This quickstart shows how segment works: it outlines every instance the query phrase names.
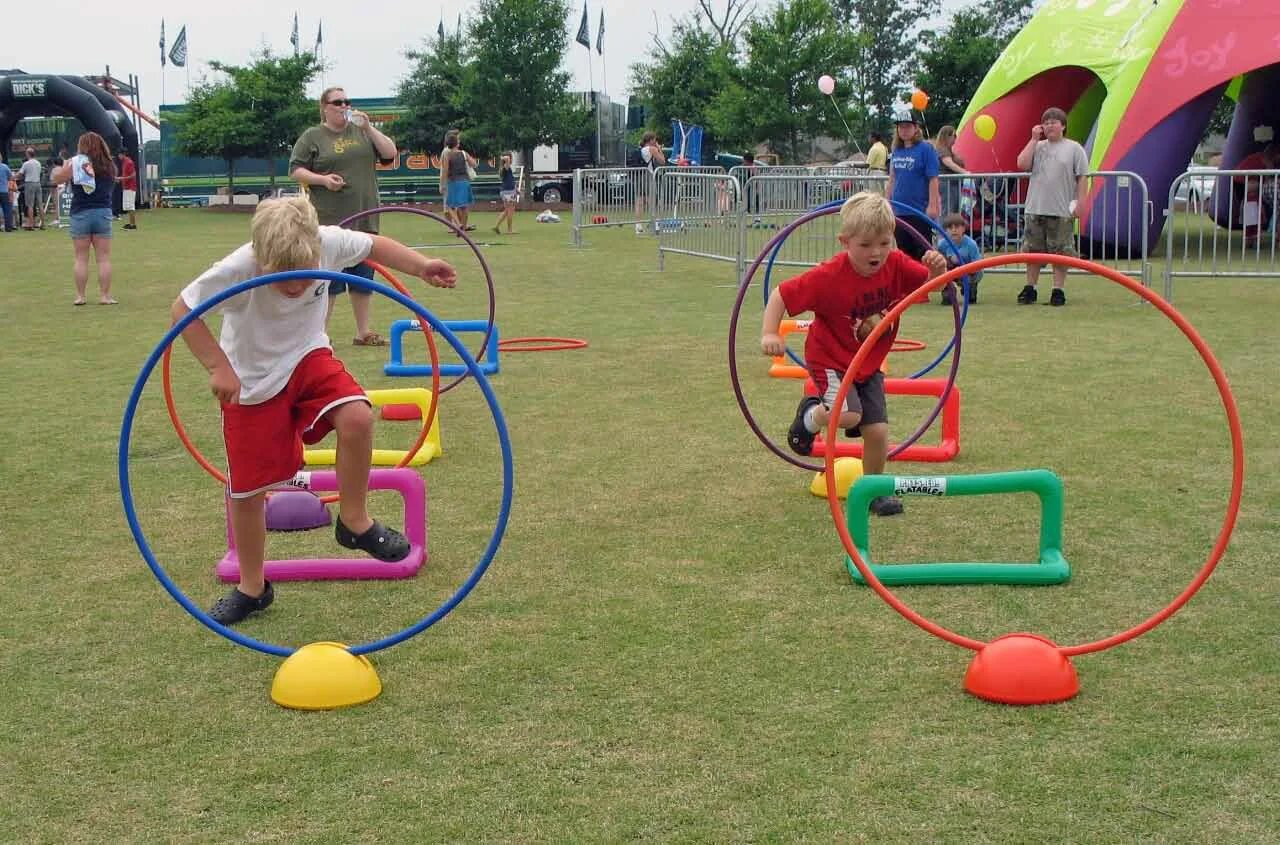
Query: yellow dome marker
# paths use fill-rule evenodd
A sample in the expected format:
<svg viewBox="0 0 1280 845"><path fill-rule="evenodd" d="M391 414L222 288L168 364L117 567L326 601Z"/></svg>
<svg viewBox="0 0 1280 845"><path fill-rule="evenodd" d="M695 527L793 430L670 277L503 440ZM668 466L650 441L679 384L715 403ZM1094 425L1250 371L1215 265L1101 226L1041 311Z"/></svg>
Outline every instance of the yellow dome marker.
<svg viewBox="0 0 1280 845"><path fill-rule="evenodd" d="M380 694L382 688L380 680L371 662L363 655L353 655L344 644L333 642L315 642L299 648L285 660L276 673L271 690L272 700L282 707L301 710L330 710L362 704L372 700Z"/></svg>

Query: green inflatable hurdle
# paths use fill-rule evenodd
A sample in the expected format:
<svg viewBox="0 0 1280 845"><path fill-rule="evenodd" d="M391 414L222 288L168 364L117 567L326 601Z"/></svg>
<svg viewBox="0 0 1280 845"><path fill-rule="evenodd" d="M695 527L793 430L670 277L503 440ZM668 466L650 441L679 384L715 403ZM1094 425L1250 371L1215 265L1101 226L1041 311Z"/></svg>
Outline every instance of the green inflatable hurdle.
<svg viewBox="0 0 1280 845"><path fill-rule="evenodd" d="M846 521L859 555L879 580L886 585L951 584L1002 584L1047 585L1062 583L1070 579L1070 567L1062 552L1063 485L1055 473L1044 469L955 476L915 477L880 475L862 476L854 485L847 498ZM921 495L944 496L1001 494L1031 491L1038 496L1041 506L1039 561L1034 563L950 562L878 565L873 563L869 551L869 502L876 497L887 495ZM855 583L865 584L865 579L847 554L844 563Z"/></svg>

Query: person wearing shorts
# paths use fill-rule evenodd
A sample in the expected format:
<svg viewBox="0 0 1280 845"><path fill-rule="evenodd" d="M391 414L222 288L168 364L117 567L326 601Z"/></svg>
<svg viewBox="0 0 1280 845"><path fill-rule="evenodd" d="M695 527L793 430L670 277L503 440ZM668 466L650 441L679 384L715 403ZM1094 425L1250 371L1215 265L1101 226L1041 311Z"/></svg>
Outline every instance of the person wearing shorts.
<svg viewBox="0 0 1280 845"><path fill-rule="evenodd" d="M136 230L136 202L138 185L136 166L126 152L121 151L119 158L120 176L122 191L122 209L128 216L128 222L122 227L127 230Z"/></svg>
<svg viewBox="0 0 1280 845"><path fill-rule="evenodd" d="M512 155L505 152L501 157L500 170L501 185L500 190L500 198L503 203L503 209L494 226L495 233L500 235L502 222L506 221L508 234L512 234L514 215L519 197L519 193L512 167Z"/></svg>
<svg viewBox="0 0 1280 845"><path fill-rule="evenodd" d="M1082 145L1064 136L1067 116L1062 109L1050 108L1043 113L1041 123L1032 128L1030 140L1018 156L1017 163L1020 170L1031 172L1024 209L1023 251L1072 256L1076 255L1074 225L1086 204L1088 159ZM1019 304L1033 304L1038 300L1037 285L1043 264L1029 262L1026 267L1026 283L1016 299ZM1049 305L1062 306L1066 304L1065 283L1068 267L1054 264L1053 273L1054 282Z"/></svg>
<svg viewBox="0 0 1280 845"><path fill-rule="evenodd" d="M799 455L810 455L817 432L827 425L833 413L846 434L863 438L863 463L866 474L883 474L888 450L888 420L881 367L896 337L897 325L888 328L860 363L842 409L832 411L840 384L867 337L894 304L946 270L946 260L935 250L927 250L919 262L895 247L895 214L888 200L879 193L861 192L848 199L840 209L841 227L838 238L842 251L809 271L783 282L772 292L763 317L761 351L768 356L784 355L786 348L779 329L783 315L813 312L804 347L805 364L817 394L803 396L788 432L788 446ZM868 508L879 516L903 513L902 502L895 496L879 496L871 501Z"/></svg>
<svg viewBox="0 0 1280 845"><path fill-rule="evenodd" d="M106 142L97 132L82 133L77 144L77 155L68 160L53 174L52 181L71 191L70 235L74 248L74 278L76 296L73 305L85 306L90 254L96 259L100 305L115 305L119 302L111 295L112 275L111 248L112 243L111 220L111 205L117 171Z"/></svg>
<svg viewBox="0 0 1280 845"><path fill-rule="evenodd" d="M302 278L256 287L219 305L223 323L217 342L202 319L191 322L181 336L210 374L210 390L220 402L227 457L228 508L231 531L239 558L239 583L209 611L215 621L229 626L272 604L275 592L265 577L265 498L268 490L289 484L303 463L303 445L316 443L331 431L336 432L339 505L334 537L341 546L365 551L377 559L394 563L410 554L409 541L398 531L373 520L367 509L368 480L372 457L373 411L362 387L334 355L326 332L327 280ZM314 206L301 196L266 200L258 205L252 224L252 240L218 262L184 288L170 308L175 323L211 297L235 285L267 273L312 268L335 270L371 259L419 277L436 287L453 288L457 274L446 261L431 259L388 238L333 226L320 227Z"/></svg>
<svg viewBox="0 0 1280 845"><path fill-rule="evenodd" d="M22 180L22 191L23 207L25 211L25 222L23 226L24 230L45 229L45 214L43 206L43 195L41 184L42 166L33 148L29 147L25 151L26 158L18 170ZM40 219L39 227L35 223L37 211Z"/></svg>

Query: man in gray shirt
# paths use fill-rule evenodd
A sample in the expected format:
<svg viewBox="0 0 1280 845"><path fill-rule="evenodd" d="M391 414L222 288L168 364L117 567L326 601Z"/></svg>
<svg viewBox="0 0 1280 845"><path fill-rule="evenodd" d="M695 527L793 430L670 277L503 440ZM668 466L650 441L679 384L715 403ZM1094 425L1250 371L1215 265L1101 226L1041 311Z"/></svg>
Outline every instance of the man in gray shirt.
<svg viewBox="0 0 1280 845"><path fill-rule="evenodd" d="M1030 140L1018 156L1017 163L1020 170L1031 172L1024 208L1024 227L1022 245L1023 251L1076 256L1074 223L1083 210L1087 196L1088 158L1080 144L1064 136L1067 116L1062 109L1050 108L1043 113L1041 124L1033 127ZM1043 264L1028 263L1026 269L1026 284L1017 297L1018 304L1034 304L1037 300L1037 284ZM1064 287L1067 274L1066 266L1055 265L1053 269L1054 282L1049 305L1062 306L1066 304Z"/></svg>
<svg viewBox="0 0 1280 845"><path fill-rule="evenodd" d="M26 212L26 221L23 229L30 230L35 228L35 213L38 208L40 215L40 228L44 229L45 219L41 193L41 178L42 166L36 157L35 150L29 146L25 151L26 159L20 167L19 172L22 178L22 190Z"/></svg>

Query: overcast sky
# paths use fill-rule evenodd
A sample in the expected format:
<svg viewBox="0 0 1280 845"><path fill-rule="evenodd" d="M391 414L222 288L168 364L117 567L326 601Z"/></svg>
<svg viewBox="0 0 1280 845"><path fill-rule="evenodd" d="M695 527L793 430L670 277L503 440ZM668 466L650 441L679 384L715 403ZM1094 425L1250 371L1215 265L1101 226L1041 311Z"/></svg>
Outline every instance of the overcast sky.
<svg viewBox="0 0 1280 845"><path fill-rule="evenodd" d="M0 65L35 73L99 75L108 67L115 78L138 77L143 108L153 115L160 103L174 104L184 102L189 78L193 85L209 72L206 63L211 60L243 65L265 45L277 54L289 54L294 8L260 0L217 0L196 6L155 0L134 0L123 6L87 11L83 3L70 0L48 0L28 9L38 29L30 38L23 29L10 27L0 58ZM298 9L300 48L313 48L318 26L323 25L323 55L329 67L324 76L326 84L342 84L352 97L391 96L408 68L403 52L434 36L441 19L450 33L456 29L459 13L465 19L476 4L471 0L408 4L384 0L312 0ZM669 0L659 3L630 0L587 0L593 49L589 52L573 41L582 13L582 0L575 0L566 27L571 40L565 62L577 89L587 90L590 81L620 101L629 93L629 65L645 56L655 30L667 35L673 18L684 16L697 7L696 0ZM166 53L184 25L188 26L188 68L160 67L159 38L162 17L165 23ZM604 57L593 51L602 8L605 16ZM943 0L948 9L964 4L964 0ZM765 8L772 0L757 0L757 7ZM157 137L148 126L145 138ZM713 0L716 8L723 8L723 0Z"/></svg>

